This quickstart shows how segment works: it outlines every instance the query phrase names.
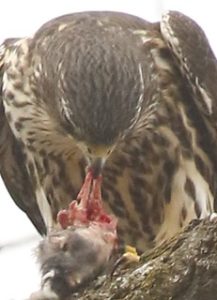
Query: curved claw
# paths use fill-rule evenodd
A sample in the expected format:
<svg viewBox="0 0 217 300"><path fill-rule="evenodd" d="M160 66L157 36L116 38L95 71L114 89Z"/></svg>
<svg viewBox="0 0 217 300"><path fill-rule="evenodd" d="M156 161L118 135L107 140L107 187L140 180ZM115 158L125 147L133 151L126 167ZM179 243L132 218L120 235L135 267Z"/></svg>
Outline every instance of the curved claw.
<svg viewBox="0 0 217 300"><path fill-rule="evenodd" d="M125 253L118 258L114 264L114 265L111 271L110 276L112 277L119 266L123 264L125 266L126 266L133 263L138 263L140 261L140 257L137 252L135 248L127 245L125 248Z"/></svg>

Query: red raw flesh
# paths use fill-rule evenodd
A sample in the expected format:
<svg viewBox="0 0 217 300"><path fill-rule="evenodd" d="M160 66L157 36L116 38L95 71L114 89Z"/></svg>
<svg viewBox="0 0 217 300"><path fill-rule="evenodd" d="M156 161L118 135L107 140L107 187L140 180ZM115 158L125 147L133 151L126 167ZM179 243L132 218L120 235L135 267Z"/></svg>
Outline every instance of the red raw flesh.
<svg viewBox="0 0 217 300"><path fill-rule="evenodd" d="M102 175L96 178L93 178L91 170L90 169L87 173L84 183L77 197L77 200L73 200L70 204L68 210L63 210L58 213L57 220L64 230L66 228L69 226L76 225L86 225L92 222L97 222L103 224L109 224L114 222L114 217L107 214L105 212L102 205L101 190Z"/></svg>

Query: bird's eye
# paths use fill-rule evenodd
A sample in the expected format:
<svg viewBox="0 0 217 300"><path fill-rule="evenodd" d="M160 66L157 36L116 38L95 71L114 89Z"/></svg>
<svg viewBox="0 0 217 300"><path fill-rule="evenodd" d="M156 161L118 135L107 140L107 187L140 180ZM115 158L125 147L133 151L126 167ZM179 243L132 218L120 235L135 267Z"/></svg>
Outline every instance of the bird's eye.
<svg viewBox="0 0 217 300"><path fill-rule="evenodd" d="M111 153L111 149L107 151L107 155L109 155Z"/></svg>

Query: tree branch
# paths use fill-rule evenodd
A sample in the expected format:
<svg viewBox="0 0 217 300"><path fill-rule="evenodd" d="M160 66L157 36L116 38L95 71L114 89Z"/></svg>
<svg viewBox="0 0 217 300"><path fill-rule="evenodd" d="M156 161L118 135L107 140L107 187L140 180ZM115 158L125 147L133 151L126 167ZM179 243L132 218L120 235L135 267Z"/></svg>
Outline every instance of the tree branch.
<svg viewBox="0 0 217 300"><path fill-rule="evenodd" d="M189 225L184 232L178 235L166 243L155 249L142 257L140 264L135 265L126 270L119 270L117 274L111 279L105 276L100 277L89 285L86 289L75 294L69 299L90 300L118 299L129 300L138 300L142 299L147 300L205 300L203 299L212 300L217 299L217 221L212 221L206 220L200 221L196 220Z"/></svg>

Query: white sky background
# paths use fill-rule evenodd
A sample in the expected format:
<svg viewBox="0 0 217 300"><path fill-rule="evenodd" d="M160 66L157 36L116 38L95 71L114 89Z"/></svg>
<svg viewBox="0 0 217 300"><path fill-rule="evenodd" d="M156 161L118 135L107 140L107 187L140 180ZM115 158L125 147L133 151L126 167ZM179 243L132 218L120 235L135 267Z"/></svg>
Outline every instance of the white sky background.
<svg viewBox="0 0 217 300"><path fill-rule="evenodd" d="M216 14L216 3L212 0L167 0L163 1L157 0L107 0L79 0L75 1L71 0L1 0L0 31L0 44L5 38L12 37L20 37L33 34L43 23L54 17L67 13L86 10L113 10L131 13L151 21L158 21L163 10L178 10L188 15L198 22L205 31L215 52L217 53L217 40L216 29L217 25ZM33 250L36 246L39 239L33 227L23 213L18 210L11 200L2 182L0 180L0 247L30 237L29 243L15 247L5 247L0 252L0 283L1 289L0 294L1 300L25 300L31 292L37 289L39 283L39 279L37 267L34 263L35 259L33 254Z"/></svg>

